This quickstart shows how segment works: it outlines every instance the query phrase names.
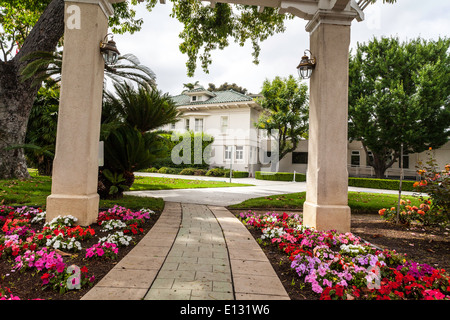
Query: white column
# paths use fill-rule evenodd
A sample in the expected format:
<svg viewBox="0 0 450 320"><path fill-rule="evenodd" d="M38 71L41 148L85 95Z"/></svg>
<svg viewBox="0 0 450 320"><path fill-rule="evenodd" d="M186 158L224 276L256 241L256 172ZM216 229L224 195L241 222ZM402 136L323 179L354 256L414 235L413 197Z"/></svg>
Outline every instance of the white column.
<svg viewBox="0 0 450 320"><path fill-rule="evenodd" d="M108 27L108 17L113 11L110 3L105 0L66 0L65 9L65 21L64 48L56 146L52 180L52 193L47 199L47 222L59 215L71 215L77 217L80 225L89 225L98 219L99 196L97 192L98 170L98 152L104 71L104 62L99 50L99 45L107 33Z"/></svg>
<svg viewBox="0 0 450 320"><path fill-rule="evenodd" d="M354 16L319 10L306 28L310 33L310 50L316 59L316 66L310 81L310 100L307 188L306 199L304 205L304 224L319 230L336 230L340 232L350 232L350 209L348 205L347 141L348 97L348 61L350 38L350 24Z"/></svg>

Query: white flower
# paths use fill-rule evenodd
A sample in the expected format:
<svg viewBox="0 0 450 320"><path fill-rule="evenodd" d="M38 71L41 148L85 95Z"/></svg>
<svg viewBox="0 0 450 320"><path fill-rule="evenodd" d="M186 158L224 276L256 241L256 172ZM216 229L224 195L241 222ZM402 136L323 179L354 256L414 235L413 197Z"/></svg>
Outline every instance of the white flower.
<svg viewBox="0 0 450 320"><path fill-rule="evenodd" d="M122 229L126 227L127 226L126 223L123 222L119 220L114 219L112 220L103 221L101 225L104 228L100 231L110 231L116 229Z"/></svg>
<svg viewBox="0 0 450 320"><path fill-rule="evenodd" d="M43 212L37 213L35 217L31 220L31 223L39 223L41 221L45 220L46 216L46 212L44 210Z"/></svg>
<svg viewBox="0 0 450 320"><path fill-rule="evenodd" d="M286 233L283 229L284 228L277 227L273 227L275 228L267 228L263 230L263 234L261 237L261 239L271 239L276 237L280 237L282 235Z"/></svg>

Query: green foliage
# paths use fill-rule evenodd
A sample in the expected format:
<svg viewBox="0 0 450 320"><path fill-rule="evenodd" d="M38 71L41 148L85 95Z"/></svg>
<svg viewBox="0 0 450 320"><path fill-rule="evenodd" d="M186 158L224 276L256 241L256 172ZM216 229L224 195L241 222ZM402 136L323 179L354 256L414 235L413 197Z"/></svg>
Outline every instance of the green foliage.
<svg viewBox="0 0 450 320"><path fill-rule="evenodd" d="M294 179L294 175L293 173L283 172L278 172L274 173L270 172L266 172L256 171L255 174L255 179L265 180L278 181L293 181ZM297 182L301 182L306 181L306 174L296 173L295 176L295 181Z"/></svg>
<svg viewBox="0 0 450 320"><path fill-rule="evenodd" d="M2 31L0 34L1 49L3 53L3 62L14 56L15 50L21 48L24 43L26 38L46 8L53 0L0 0L0 24ZM138 4L138 0L132 0L114 4L114 15L110 17L109 24L113 32L121 34L126 32L133 33L140 30L144 19L136 17L136 13L133 7ZM150 11L158 1L155 0L147 0L146 8Z"/></svg>
<svg viewBox="0 0 450 320"><path fill-rule="evenodd" d="M22 57L21 61L27 61L27 63L21 70L22 82L33 78L32 86L39 86L45 81L48 87L53 86L61 81L62 63L63 51L48 52L44 51L35 51ZM126 54L119 56L117 63L112 67L105 64L104 69L105 76L113 81L114 85L123 83L124 79L130 80L142 86L151 88L155 87L155 74L149 67L142 65L137 57L132 54Z"/></svg>
<svg viewBox="0 0 450 320"><path fill-rule="evenodd" d="M399 180L384 179L362 178L348 177L348 184L349 186L365 188L369 188L389 190L399 190L399 186L400 182ZM414 189L413 184L415 183L412 181L402 181L402 191L413 191Z"/></svg>
<svg viewBox="0 0 450 320"><path fill-rule="evenodd" d="M264 110L255 126L260 129L264 129L278 141L279 159L281 159L286 155L296 149L298 144L301 139L306 137L308 129L308 88L306 84L302 84L292 76L286 78L276 77L273 81L265 80L263 86L261 93L264 97L257 100Z"/></svg>
<svg viewBox="0 0 450 320"><path fill-rule="evenodd" d="M0 40L3 56L1 60L6 61L14 55L16 50L22 46L28 34L36 23L44 10L51 1L49 0L34 1L28 0L2 0L0 3L0 24L2 31L0 34Z"/></svg>
<svg viewBox="0 0 450 320"><path fill-rule="evenodd" d="M143 134L135 128L128 126L122 126L111 132L104 141L104 167L109 169L113 172L133 172L150 166L156 158L156 154L151 151L156 148L154 142L155 142L156 134L152 133Z"/></svg>
<svg viewBox="0 0 450 320"><path fill-rule="evenodd" d="M32 86L41 86L42 82L46 82L48 87L52 87L57 83L61 81L62 56L62 52L58 51L54 52L36 51L22 57L22 61L30 61L21 69L22 81L25 81L29 79L33 79Z"/></svg>
<svg viewBox="0 0 450 320"><path fill-rule="evenodd" d="M443 39L426 41L419 38L402 44L397 38L375 38L367 44L359 44L355 54L350 56L349 69L349 138L361 141L366 152L371 151L374 157L369 157L369 165L374 167L377 177L381 178L386 170L399 158L401 145L403 142L405 153L421 153L430 147L437 148L446 143L450 134L448 119L450 115L450 58L449 50L450 39Z"/></svg>
<svg viewBox="0 0 450 320"><path fill-rule="evenodd" d="M213 83L209 83L209 86L207 90L210 91L214 92L215 91L225 91L230 90L230 89L243 94L247 94L247 89L244 88L239 86L234 83L232 84L228 84L227 82L223 83L223 84L216 88L216 87Z"/></svg>
<svg viewBox="0 0 450 320"><path fill-rule="evenodd" d="M207 171L206 176L220 177L224 177L227 171L225 170L227 169L216 167L218 168L213 168Z"/></svg>
<svg viewBox="0 0 450 320"><path fill-rule="evenodd" d="M126 122L129 126L137 128L142 133L154 130L167 124L173 123L179 118L181 114L172 100L169 95L145 86L139 86L135 89L129 82L117 83L114 84L115 93L109 92L105 94L104 104L106 109L110 110L109 122L114 121Z"/></svg>
<svg viewBox="0 0 450 320"><path fill-rule="evenodd" d="M428 153L428 159L424 162L420 161L418 164L418 172L421 177L421 181L415 184L417 192L427 193L431 200L431 212L445 221L450 222L450 163L446 165L444 169L440 169L430 150Z"/></svg>
<svg viewBox="0 0 450 320"><path fill-rule="evenodd" d="M107 169L105 169L104 171L103 169L103 174L107 180L111 183L109 194L112 195L120 192L120 190L129 190L128 186L124 184L126 180L123 176L123 174L121 173L114 172L114 173Z"/></svg>
<svg viewBox="0 0 450 320"><path fill-rule="evenodd" d="M249 172L245 171L235 171L233 170L232 174L232 178L247 178L249 176ZM228 175L229 177L229 173L228 171Z"/></svg>
<svg viewBox="0 0 450 320"><path fill-rule="evenodd" d="M184 25L184 29L179 36L183 41L180 45L180 51L188 56L188 60L186 64L188 76L193 76L199 59L204 72L208 73L208 67L211 63L211 51L218 49L224 49L229 43L229 38L234 38L235 42L243 46L248 39L252 43L254 62L258 63L260 48L259 42L264 40L276 33L284 32L285 28L284 24L284 20L292 17L289 15L278 14L278 9L265 7L263 12L259 12L256 6L232 5L224 3L217 3L212 7L195 0L188 0L184 1L172 0L173 4L173 10L171 16L174 17Z"/></svg>
<svg viewBox="0 0 450 320"><path fill-rule="evenodd" d="M175 122L180 115L169 96L153 89L149 86L138 85L136 89L128 82L114 84L115 94L108 92L105 96L102 117L102 139L104 143L104 169L110 170L112 174L118 176L122 174L125 181L121 184L131 187L134 181L134 171L145 169L155 164L156 160L165 156L168 151L167 145L170 141L162 135L156 129L166 124ZM110 195L111 182L104 174L100 174L99 193L107 197ZM113 196L120 196L125 189L119 187L117 192L113 192Z"/></svg>
<svg viewBox="0 0 450 320"><path fill-rule="evenodd" d="M178 168L162 167L156 171L158 172L156 173L169 174L178 174L180 171L180 169Z"/></svg>
<svg viewBox="0 0 450 320"><path fill-rule="evenodd" d="M40 175L51 175L52 171L56 140L56 134L59 100L59 88L52 88L42 87L39 91L30 114L24 148L27 158L28 165L38 169Z"/></svg>
<svg viewBox="0 0 450 320"><path fill-rule="evenodd" d="M202 132L197 132L189 131L184 133L174 132L167 134L161 134L166 140L166 145L167 149L165 157L159 159L154 165L158 167L187 168L207 169L209 166L211 144L213 143L214 139L212 136ZM174 157L180 157L180 163L175 163Z"/></svg>

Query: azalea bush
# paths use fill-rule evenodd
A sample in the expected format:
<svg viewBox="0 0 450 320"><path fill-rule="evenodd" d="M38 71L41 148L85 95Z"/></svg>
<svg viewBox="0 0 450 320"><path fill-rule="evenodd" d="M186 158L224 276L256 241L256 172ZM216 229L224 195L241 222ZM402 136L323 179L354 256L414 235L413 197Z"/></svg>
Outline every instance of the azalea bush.
<svg viewBox="0 0 450 320"><path fill-rule="evenodd" d="M259 214L249 211L240 214L240 220L249 227L262 231L261 240L275 245L290 258L292 271L323 300L351 300L356 299L369 300L390 299L450 300L450 279L443 269L435 269L428 265L410 261L406 255L399 254L394 250L381 250L351 233L339 233L334 230L320 231L302 225L302 218L300 214L274 213Z"/></svg>
<svg viewBox="0 0 450 320"><path fill-rule="evenodd" d="M104 236L96 235L94 228L77 226L77 218L70 215L56 217L50 221L46 222L46 213L40 209L28 207L15 208L7 206L0 206L0 259L5 263L11 263L11 272L29 272L40 278L42 288L55 290L62 294L68 291L92 285L95 279L89 272L86 266L68 265L64 260L64 255L70 256L69 251L84 255L85 259L117 259L119 247L129 245L133 239L133 235L143 232L143 226L154 212L148 209L133 211L124 207L116 206L108 210L100 212L97 222L101 227L100 232ZM0 300L20 299L10 291L10 289L2 285L0 277ZM85 248L84 243L97 237L97 243Z"/></svg>
<svg viewBox="0 0 450 320"><path fill-rule="evenodd" d="M428 194L431 201L431 211L435 213L437 216L441 216L441 220L445 219L448 223L450 220L450 164L445 165L444 169L440 169L436 161L433 156L430 148L428 155L428 159L425 163L421 161L418 162L418 173L421 179L420 182L416 182L414 185L416 191Z"/></svg>
<svg viewBox="0 0 450 320"><path fill-rule="evenodd" d="M431 148L428 153L428 160L424 163L421 161L418 162L418 173L421 179L413 184L414 190L422 195L419 197L422 203L418 206L411 205L411 201L401 199L398 214L396 207L388 208L384 208L379 211L380 216L387 221L399 221L400 223L409 224L416 222L426 225L448 224L450 221L450 164L446 165L444 169L440 170L436 162L431 153Z"/></svg>
<svg viewBox="0 0 450 320"><path fill-rule="evenodd" d="M418 222L424 225L431 225L442 221L442 216L439 212L434 210L430 210L431 206L431 201L427 199L423 199L423 203L418 206L411 205L411 201L401 199L399 208L400 208L399 214L397 215L397 208L395 207L379 209L378 213L383 219L387 221L397 221L397 217L399 222L405 224L410 224L413 222Z"/></svg>

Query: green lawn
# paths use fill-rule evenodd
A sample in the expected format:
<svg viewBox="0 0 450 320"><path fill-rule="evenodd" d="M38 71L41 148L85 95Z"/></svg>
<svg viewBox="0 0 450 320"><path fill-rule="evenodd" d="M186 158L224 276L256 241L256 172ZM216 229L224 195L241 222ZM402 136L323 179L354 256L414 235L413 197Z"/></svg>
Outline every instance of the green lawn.
<svg viewBox="0 0 450 320"><path fill-rule="evenodd" d="M202 188L230 187L252 186L248 184L233 183L218 181L194 180L181 179L161 177L148 177L136 176L135 181L132 187L131 186L131 191L152 190L179 189Z"/></svg>
<svg viewBox="0 0 450 320"><path fill-rule="evenodd" d="M29 170L33 179L27 180L0 180L0 205L12 205L16 206L21 205L45 207L46 199L51 193L51 177L39 176L34 170ZM169 189L227 187L232 186L248 186L244 184L210 181L188 180L181 179L142 177L136 177L135 183L130 190L156 190ZM115 200L100 200L100 208L111 207L116 204L132 209L138 209L145 207L155 210L163 209L164 205L164 201L158 198L127 196L121 199Z"/></svg>
<svg viewBox="0 0 450 320"><path fill-rule="evenodd" d="M268 209L272 208L289 209L302 209L306 196L306 192L301 192L299 193L295 193L262 197L250 199L238 204L228 206L232 209ZM353 213L376 213L383 208L389 208L397 205L398 199L398 195L392 194L366 193L362 192L348 192L348 202ZM414 205L420 205L420 201L418 198L410 196L402 196L402 199L410 199Z"/></svg>

